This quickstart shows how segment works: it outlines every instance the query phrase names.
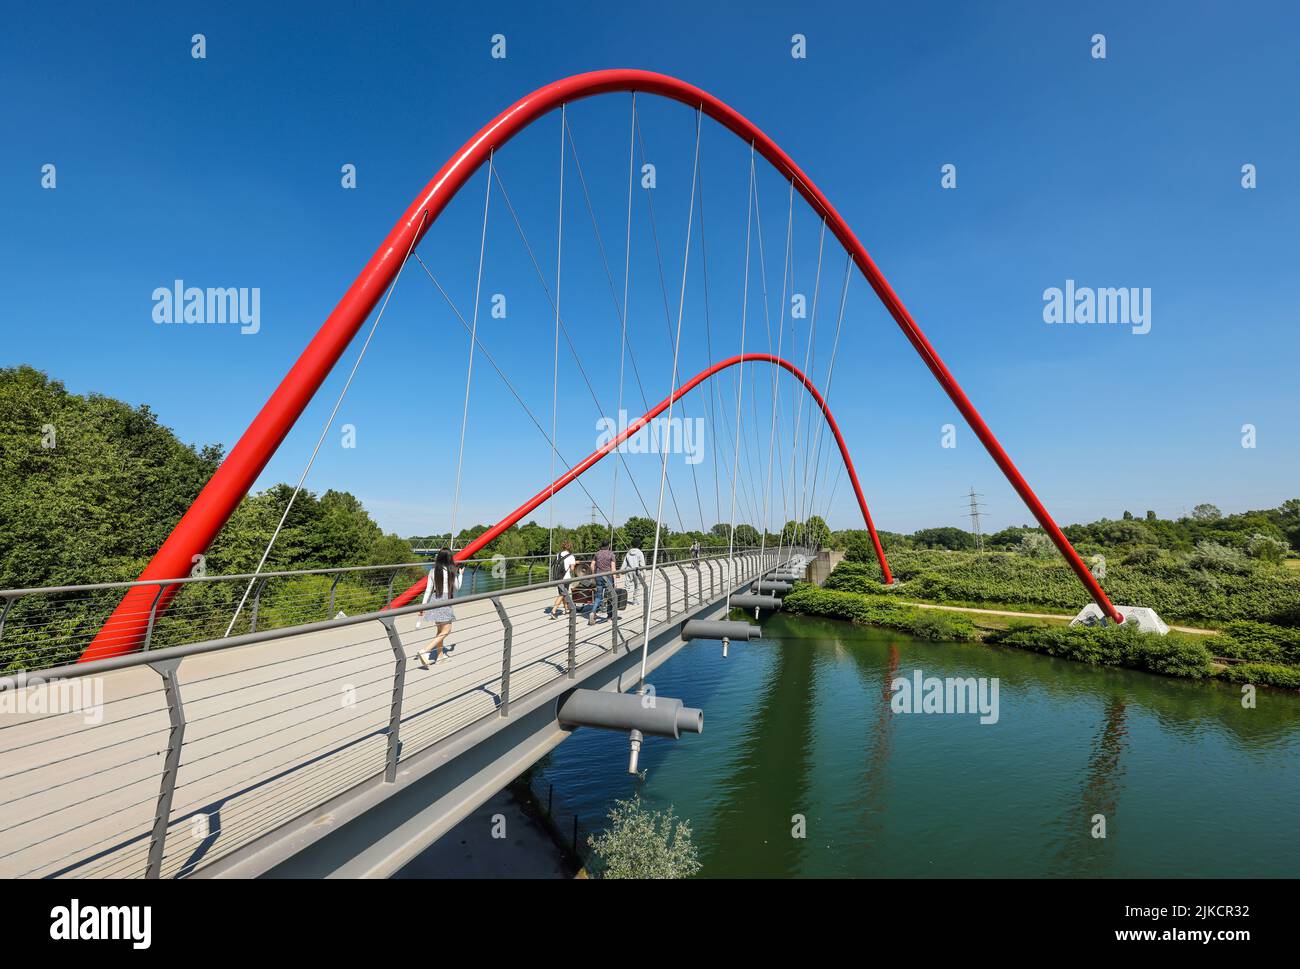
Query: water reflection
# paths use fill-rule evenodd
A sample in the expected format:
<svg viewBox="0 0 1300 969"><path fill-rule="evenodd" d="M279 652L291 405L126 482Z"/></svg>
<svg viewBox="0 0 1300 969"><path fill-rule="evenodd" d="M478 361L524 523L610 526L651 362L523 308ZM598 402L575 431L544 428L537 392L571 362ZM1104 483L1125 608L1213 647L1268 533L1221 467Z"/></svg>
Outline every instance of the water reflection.
<svg viewBox="0 0 1300 969"><path fill-rule="evenodd" d="M777 616L764 621L764 641L731 647L731 659L722 659L718 644L695 642L654 674L657 691L704 707L708 728L702 736L646 744L644 783L625 775L626 737L581 730L554 752L544 770L591 827L599 827L611 799L640 791L654 806L672 806L693 824L706 876L775 875L1167 876L1286 875L1300 871L1300 848L1292 836L1300 819L1300 696L1261 689L1256 710L1241 707L1239 687L1086 665L980 644L925 643L901 635L826 621ZM891 682L920 668L926 676L999 678L1001 719L987 726L971 715L894 715L889 706ZM1106 815L1107 838L1092 838L1092 816ZM807 819L807 838L790 836L796 813Z"/></svg>

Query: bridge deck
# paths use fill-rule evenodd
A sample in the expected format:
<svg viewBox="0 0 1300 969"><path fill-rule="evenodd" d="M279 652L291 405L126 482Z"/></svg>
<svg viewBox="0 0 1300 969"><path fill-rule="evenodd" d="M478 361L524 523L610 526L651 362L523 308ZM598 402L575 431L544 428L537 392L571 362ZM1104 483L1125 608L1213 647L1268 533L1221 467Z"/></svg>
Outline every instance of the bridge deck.
<svg viewBox="0 0 1300 969"><path fill-rule="evenodd" d="M178 669L187 724L161 873L163 877L186 876L384 770L395 667L393 650L381 622L369 622L186 657ZM79 712L9 716L0 732L0 877L136 877L145 872L168 739L169 722L159 674L143 665L95 676L103 690L102 722L91 723ZM417 629L414 615L399 616L396 625L406 654L401 739L403 759L481 719L499 715L504 639L498 615L489 600L457 604L453 653L425 671L414 657L432 636L430 628ZM513 625L510 689L511 701L567 675L568 622L548 618L551 589L508 594L501 600ZM576 654L579 665L612 649L612 626L607 622L589 626L579 615ZM621 611L618 625L625 640L639 635L643 620L642 602ZM668 591L660 579L653 614L657 626L664 619ZM672 614L686 607L680 577L672 575ZM698 582L691 576L691 601L699 598ZM707 591L710 571L700 570Z"/></svg>

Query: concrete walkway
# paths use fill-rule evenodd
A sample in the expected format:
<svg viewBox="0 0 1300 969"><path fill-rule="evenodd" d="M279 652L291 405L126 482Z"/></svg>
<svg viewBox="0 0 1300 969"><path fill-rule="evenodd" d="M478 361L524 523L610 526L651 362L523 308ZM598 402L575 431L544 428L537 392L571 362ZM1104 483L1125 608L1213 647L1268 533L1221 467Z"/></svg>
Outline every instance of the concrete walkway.
<svg viewBox="0 0 1300 969"><path fill-rule="evenodd" d="M181 878L384 771L396 660L383 624L368 622L185 657L178 669L186 726L161 875ZM143 664L93 677L102 693L97 722L78 711L48 712L35 706L37 686L20 689L19 710L0 717L0 877L140 877L146 868L170 728L159 674ZM404 655L401 757L407 757L486 717L498 716L503 676L503 626L490 600L456 605L453 652L427 671L414 658L432 636L410 614L396 620ZM502 594L513 629L509 691L513 700L568 675L568 621L549 619L553 589ZM611 624L588 624L579 617L575 653L579 665L612 650ZM625 639L640 634L644 615L640 604L623 610L618 624ZM686 608L681 572L670 572L674 616ZM657 626L665 617L668 589L658 580L653 616ZM484 847L478 846L471 864L488 864ZM691 573L690 599L699 599L698 579ZM699 574L707 585L710 573L706 564Z"/></svg>

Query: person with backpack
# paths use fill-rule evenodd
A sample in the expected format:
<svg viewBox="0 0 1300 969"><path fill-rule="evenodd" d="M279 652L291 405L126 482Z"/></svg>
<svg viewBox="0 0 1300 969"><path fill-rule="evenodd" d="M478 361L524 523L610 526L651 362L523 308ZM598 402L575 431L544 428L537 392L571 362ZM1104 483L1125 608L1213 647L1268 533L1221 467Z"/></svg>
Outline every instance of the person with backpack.
<svg viewBox="0 0 1300 969"><path fill-rule="evenodd" d="M595 594L588 620L589 625L596 623L603 597L608 597L608 607L607 618L611 620L615 617L617 606L617 590L614 582L618 576L615 559L610 547L610 542L606 539L595 554L593 563L596 580Z"/></svg>
<svg viewBox="0 0 1300 969"><path fill-rule="evenodd" d="M417 657L423 668L427 670L454 649L454 644L443 645L451 630L455 616L451 604L420 611L416 628L431 622L435 627L435 636L426 649L417 651ZM449 548L440 548L436 554L434 563L429 573L422 602L452 599L461 585L462 577L460 566L456 562Z"/></svg>
<svg viewBox="0 0 1300 969"><path fill-rule="evenodd" d="M645 565L645 557L639 546L634 545L626 551L621 569L629 575L629 605L637 605L637 590L640 577L638 570L642 569Z"/></svg>
<svg viewBox="0 0 1300 969"><path fill-rule="evenodd" d="M569 580L572 576L576 560L572 552L571 542L566 540L562 544L560 551L552 558L550 566L550 581ZM557 619L561 611L567 611L567 604L562 587L557 590L557 594L551 608L551 620Z"/></svg>

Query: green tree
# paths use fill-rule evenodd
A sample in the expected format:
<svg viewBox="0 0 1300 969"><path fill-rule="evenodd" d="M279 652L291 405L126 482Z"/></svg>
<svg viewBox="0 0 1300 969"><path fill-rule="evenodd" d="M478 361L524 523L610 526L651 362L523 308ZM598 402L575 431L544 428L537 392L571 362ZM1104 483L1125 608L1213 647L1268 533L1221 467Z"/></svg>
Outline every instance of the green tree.
<svg viewBox="0 0 1300 969"><path fill-rule="evenodd" d="M944 548L952 550L963 550L975 548L975 543L973 535L958 528L948 526L919 530L913 534L912 539L916 546L922 548Z"/></svg>
<svg viewBox="0 0 1300 969"><path fill-rule="evenodd" d="M803 543L813 548L828 547L831 543L831 531L822 517L815 515L809 517L800 533L799 538Z"/></svg>
<svg viewBox="0 0 1300 969"><path fill-rule="evenodd" d="M647 517L634 516L627 519L623 526L627 542L627 547L637 546L645 550L653 548L655 533L655 520ZM668 532L666 526L661 533L661 543Z"/></svg>
<svg viewBox="0 0 1300 969"><path fill-rule="evenodd" d="M214 446L198 448L180 443L146 405L136 407L96 394L79 397L31 366L0 369L0 587L55 585L133 579L166 537L219 464L222 449Z"/></svg>

